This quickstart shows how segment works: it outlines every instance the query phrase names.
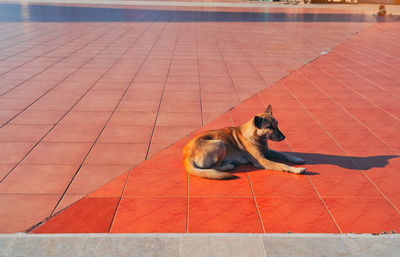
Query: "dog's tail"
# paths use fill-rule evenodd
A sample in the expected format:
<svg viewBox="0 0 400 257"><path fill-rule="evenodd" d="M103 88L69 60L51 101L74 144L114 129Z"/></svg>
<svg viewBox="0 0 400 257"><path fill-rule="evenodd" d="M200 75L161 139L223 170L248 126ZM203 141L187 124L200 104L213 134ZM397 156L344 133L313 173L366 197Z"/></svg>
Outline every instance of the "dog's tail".
<svg viewBox="0 0 400 257"><path fill-rule="evenodd" d="M221 172L214 169L202 169L198 167L197 166L194 162L188 158L188 157L184 159L184 165L188 173L202 178L213 179L221 180L226 179L231 179L237 177L232 174L228 172Z"/></svg>

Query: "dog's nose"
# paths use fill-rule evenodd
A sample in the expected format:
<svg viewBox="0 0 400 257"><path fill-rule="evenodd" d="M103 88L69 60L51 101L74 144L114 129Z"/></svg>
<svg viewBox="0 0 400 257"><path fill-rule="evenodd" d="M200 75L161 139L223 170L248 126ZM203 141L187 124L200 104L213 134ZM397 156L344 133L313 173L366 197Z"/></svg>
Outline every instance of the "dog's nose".
<svg viewBox="0 0 400 257"><path fill-rule="evenodd" d="M283 138L280 140L284 140L285 138L285 136L283 134L281 138Z"/></svg>

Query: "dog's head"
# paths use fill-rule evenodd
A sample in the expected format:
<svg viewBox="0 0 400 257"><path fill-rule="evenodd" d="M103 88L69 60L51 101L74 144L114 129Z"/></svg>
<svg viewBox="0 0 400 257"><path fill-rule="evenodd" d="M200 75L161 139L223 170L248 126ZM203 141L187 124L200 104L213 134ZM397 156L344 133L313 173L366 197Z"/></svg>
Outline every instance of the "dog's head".
<svg viewBox="0 0 400 257"><path fill-rule="evenodd" d="M278 123L276 119L272 116L272 109L271 105L268 105L268 106L264 113L258 114L258 115L254 117L253 121L256 129L255 133L261 138L265 140L280 141L284 140L286 138L285 137L278 127Z"/></svg>

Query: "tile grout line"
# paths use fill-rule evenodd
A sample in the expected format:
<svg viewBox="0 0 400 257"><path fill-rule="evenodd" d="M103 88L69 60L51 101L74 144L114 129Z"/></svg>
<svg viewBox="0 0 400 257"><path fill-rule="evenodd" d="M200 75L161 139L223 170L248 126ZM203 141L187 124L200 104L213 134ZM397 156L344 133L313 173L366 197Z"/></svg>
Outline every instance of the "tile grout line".
<svg viewBox="0 0 400 257"><path fill-rule="evenodd" d="M204 125L204 117L203 108L202 93L200 81L200 66L199 49L198 33L198 29L197 24L194 24L195 28L196 45L197 61L197 63L198 79L200 102L201 120L201 127L205 126Z"/></svg>
<svg viewBox="0 0 400 257"><path fill-rule="evenodd" d="M180 25L179 29L175 43L174 47L174 51L170 61L167 74L164 82L164 86L160 97L160 101L157 110L151 135L150 137L148 146L144 160L147 160L149 155L150 149L152 142L154 133L157 125L158 117L160 112L160 108L163 100L163 98L165 91L166 84L168 80L169 75L173 59L176 49L176 45L179 38L180 30L181 30L181 26ZM161 37L161 36L168 24L175 16L170 16L169 20L166 22L165 26L160 33L159 37L157 38L156 43ZM154 45L153 45L151 49L155 48L154 47ZM151 51L150 49L149 54Z"/></svg>
<svg viewBox="0 0 400 257"><path fill-rule="evenodd" d="M22 157L20 161L19 160L16 164L12 164L15 166L0 180L0 183L6 179L6 178L20 163L35 149L37 145L39 145L42 141L54 128L58 123L60 121L70 112L68 110L67 112L63 114L61 118L54 124L49 124L52 125L52 126L38 142L32 146L32 148ZM91 88L90 87L83 96L79 99L77 101L70 109L71 110L80 100ZM91 60L90 58L89 60L80 66L77 70L78 70ZM66 77L63 81L73 74L75 71ZM101 35L100 37L109 32L108 30L107 32ZM33 103L32 104L25 108L24 111L27 107L28 109ZM59 85L62 81L55 86L55 87ZM20 114L17 114L13 119L17 116ZM94 41L92 41L87 44L89 44ZM1 126L0 126L1 129L3 127ZM2 125L5 126L6 124ZM94 39L97 40L97 39L98 38ZM94 58L93 56L92 60ZM21 113L23 112L22 110Z"/></svg>
<svg viewBox="0 0 400 257"><path fill-rule="evenodd" d="M339 226L334 217L328 208L320 194L316 188L314 184L309 176L310 175L306 175L307 178L313 187L318 197L322 203L333 221L340 233L343 233ZM286 142L292 152L294 152L292 147L290 143L286 140ZM288 90L284 85L285 84L281 83L282 87L286 90L291 94ZM260 100L261 100L265 107L265 104L259 95L258 96ZM299 99L295 98L296 101L299 101L297 100Z"/></svg>
<svg viewBox="0 0 400 257"><path fill-rule="evenodd" d="M0 126L0 128L4 127L26 110L45 96L51 91L58 86L73 74L76 72L95 57L99 54L98 52L98 54L88 60L83 64L67 75L60 81L44 93L30 104L24 108L7 121ZM33 78L49 69L55 65L62 62L64 60L68 58L69 56L62 58L42 71L33 76L20 84L13 88L7 92L6 93L10 92L16 88L22 85L26 82L31 80ZM112 29L110 29L110 30L100 35L100 36L93 40L89 42L77 50L76 50L69 55L73 54L82 49L99 38L109 33ZM76 40L78 37L77 38L76 38L70 41Z"/></svg>
<svg viewBox="0 0 400 257"><path fill-rule="evenodd" d="M282 85L289 93L300 105L313 119L331 139L333 142L339 146L339 148L343 150L343 152L347 154L343 149L336 141L332 136L322 125L319 121L315 119L315 118L308 110L293 93L286 87L284 82L282 82ZM343 233L335 219L333 215L327 206L323 198L322 198L309 177L310 176L307 176L318 196L324 205L329 214L334 222L337 228L339 229L340 233Z"/></svg>
<svg viewBox="0 0 400 257"><path fill-rule="evenodd" d="M69 54L68 56L59 58L60 57L55 57L60 59L59 60L50 65L41 71L20 83L14 87L1 94L0 97L4 96L8 93L13 91L14 89L18 88L25 83L31 80L37 76L53 67L69 57ZM35 61L44 55L49 53L66 45L78 39L81 35L80 35L71 40L55 48L48 51L37 57L18 66L13 69L1 74L2 75L6 74L24 66L25 65ZM46 94L63 81L66 79L64 78L53 87L47 91L44 95ZM43 95L42 95L32 103L23 109L25 110L26 109L34 103L38 101ZM78 31L83 28L85 27L83 26L73 31L75 32ZM10 120L0 126L0 128L7 124ZM70 74L74 73L76 70L65 76L67 77L71 75ZM83 48L81 48L71 53L73 54L77 51L78 51ZM15 116L17 116L21 113L19 113ZM13 117L11 120L15 118L16 117ZM88 45L84 45L83 47L84 47Z"/></svg>
<svg viewBox="0 0 400 257"><path fill-rule="evenodd" d="M387 145L388 144L384 141L374 133L360 121L352 114L346 110L343 106L340 105L333 99L323 91L313 82L306 78L300 73L299 75L305 79L310 83L322 93L325 95L332 101L340 108L350 115L352 117L361 125L373 134ZM375 188L383 197L384 199L388 201L393 208L400 214L400 211L389 199L379 188L371 179L359 165L352 160L352 162L356 165ZM347 156L351 158L351 157L333 137L315 118L304 106L305 105L301 104L303 107L319 125L339 147ZM296 97L295 99L300 103L298 99ZM393 149L389 146L390 150L395 150ZM291 92L289 93L291 93L293 97L295 97ZM396 150L394 152L398 154ZM328 72L329 76L332 76L329 74Z"/></svg>
<svg viewBox="0 0 400 257"><path fill-rule="evenodd" d="M107 232L110 233L111 229L115 219L115 217L117 214L117 212L121 203L125 190L129 180L130 176L132 172L133 168L129 170L122 190L116 207L111 221L108 229ZM86 195L85 198L87 197ZM95 191L97 191L96 189Z"/></svg>
<svg viewBox="0 0 400 257"><path fill-rule="evenodd" d="M55 207L51 214L53 214L53 213L59 204L62 200L67 191L83 165L91 151L94 147L102 133L112 117L115 111L118 107L123 98L130 87L137 73L140 69L140 67L134 76L134 77L129 85L125 90L119 101L112 112L104 125L102 129L99 133L96 139L93 143L90 149L89 149L77 170L64 192L64 193ZM126 51L120 55L120 56L99 79L99 81L110 68L124 55L132 46L129 46ZM112 42L111 41L110 45L117 40L134 28L133 26L131 29L129 29L125 32L119 37ZM147 30L150 26L150 24L135 41L136 42ZM145 61L144 59L142 64L142 66Z"/></svg>
<svg viewBox="0 0 400 257"><path fill-rule="evenodd" d="M359 73L352 70L348 67L344 65L337 62L338 61L331 60L331 62L335 63L338 65L343 67L360 78L369 82L378 88L379 88L384 91L394 95L396 95L394 96L400 100L400 96L395 93L389 91L385 88L378 85L374 82L360 74ZM383 76L389 78L387 79L391 78L391 77L385 74L380 71L373 68L373 67L362 64L362 63L355 59L351 59L355 62L368 69L371 70L375 71L375 72L380 74ZM349 58L340 54L336 53L334 53L340 56L341 58L345 59L349 59Z"/></svg>

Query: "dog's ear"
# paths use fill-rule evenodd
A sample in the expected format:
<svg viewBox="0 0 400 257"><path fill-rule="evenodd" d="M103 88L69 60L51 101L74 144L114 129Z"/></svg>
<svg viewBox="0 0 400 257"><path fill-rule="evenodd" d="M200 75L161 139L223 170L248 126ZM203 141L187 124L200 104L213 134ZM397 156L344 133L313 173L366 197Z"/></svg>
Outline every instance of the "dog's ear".
<svg viewBox="0 0 400 257"><path fill-rule="evenodd" d="M271 107L270 103L265 111L265 113L272 115L272 105Z"/></svg>
<svg viewBox="0 0 400 257"><path fill-rule="evenodd" d="M263 118L258 116L255 116L254 119L254 125L256 128L261 129L262 124L263 120Z"/></svg>

